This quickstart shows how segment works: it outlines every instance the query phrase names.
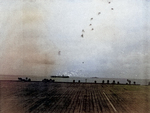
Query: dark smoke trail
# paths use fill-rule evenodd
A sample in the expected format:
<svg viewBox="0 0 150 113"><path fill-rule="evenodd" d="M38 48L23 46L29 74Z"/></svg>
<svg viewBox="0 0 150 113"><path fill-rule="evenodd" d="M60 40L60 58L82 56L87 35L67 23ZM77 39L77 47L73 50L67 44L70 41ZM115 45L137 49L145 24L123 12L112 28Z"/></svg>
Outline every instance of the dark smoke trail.
<svg viewBox="0 0 150 113"><path fill-rule="evenodd" d="M34 2L24 2L22 7L21 9L17 11L15 9L14 13L13 10L10 15L7 16L10 17L10 18L8 22L6 31L4 31L4 35L2 36L6 39L2 45L4 49L3 50L1 57L0 63L2 64L0 68L2 70L0 70L2 74L7 74L28 75L36 75L41 76L45 75L46 76L50 74L50 72L52 72L55 65L55 58L57 54L57 51L53 43L49 39L48 33L46 27L45 15L42 13L41 8L39 5Z"/></svg>

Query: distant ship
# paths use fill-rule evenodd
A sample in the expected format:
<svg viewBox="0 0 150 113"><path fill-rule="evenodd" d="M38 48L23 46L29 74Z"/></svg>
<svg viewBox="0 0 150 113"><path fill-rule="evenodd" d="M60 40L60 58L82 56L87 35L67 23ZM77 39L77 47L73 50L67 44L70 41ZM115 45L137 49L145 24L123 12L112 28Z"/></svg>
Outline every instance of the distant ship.
<svg viewBox="0 0 150 113"><path fill-rule="evenodd" d="M69 78L69 76L65 76L63 75L59 76L53 75L55 76L51 76L51 78Z"/></svg>

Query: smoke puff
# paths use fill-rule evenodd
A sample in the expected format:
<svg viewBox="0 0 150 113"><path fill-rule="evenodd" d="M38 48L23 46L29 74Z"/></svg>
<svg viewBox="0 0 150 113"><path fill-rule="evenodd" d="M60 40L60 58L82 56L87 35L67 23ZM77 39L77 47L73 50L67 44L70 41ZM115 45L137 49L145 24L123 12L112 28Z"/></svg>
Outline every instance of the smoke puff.
<svg viewBox="0 0 150 113"><path fill-rule="evenodd" d="M52 37L48 37L48 33L46 29L46 20L44 20L45 16L41 11L40 6L34 2L35 3L29 3L25 2L21 8L22 9L15 10L15 6L14 5L14 10L12 10L10 14L9 12L6 18L10 18L11 19L7 20L7 24L6 29L3 30L3 37L4 39L2 44L3 50L1 54L1 58L0 63L2 64L0 68L1 74L5 74L32 75L48 75L53 70L55 62L55 57L57 53L57 51L55 48L54 44L49 39Z"/></svg>

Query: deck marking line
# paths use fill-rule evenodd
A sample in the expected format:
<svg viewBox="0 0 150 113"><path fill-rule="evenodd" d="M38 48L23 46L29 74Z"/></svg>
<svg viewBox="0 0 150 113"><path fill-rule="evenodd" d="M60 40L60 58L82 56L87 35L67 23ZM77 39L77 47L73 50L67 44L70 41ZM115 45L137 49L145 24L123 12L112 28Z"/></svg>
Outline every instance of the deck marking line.
<svg viewBox="0 0 150 113"><path fill-rule="evenodd" d="M117 112L117 111L113 105L110 101L106 94L103 92L103 93L110 104L115 112Z"/></svg>

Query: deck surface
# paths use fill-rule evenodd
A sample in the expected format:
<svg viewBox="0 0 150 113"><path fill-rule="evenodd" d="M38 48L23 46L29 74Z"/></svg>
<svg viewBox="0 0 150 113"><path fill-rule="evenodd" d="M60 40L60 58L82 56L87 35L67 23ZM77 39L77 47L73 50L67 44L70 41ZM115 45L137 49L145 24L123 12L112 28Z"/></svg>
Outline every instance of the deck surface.
<svg viewBox="0 0 150 113"><path fill-rule="evenodd" d="M0 113L149 113L150 111L150 87L148 86L125 85L100 84L96 84L72 83L52 83L32 82L0 82L0 89L1 87L0 96Z"/></svg>

